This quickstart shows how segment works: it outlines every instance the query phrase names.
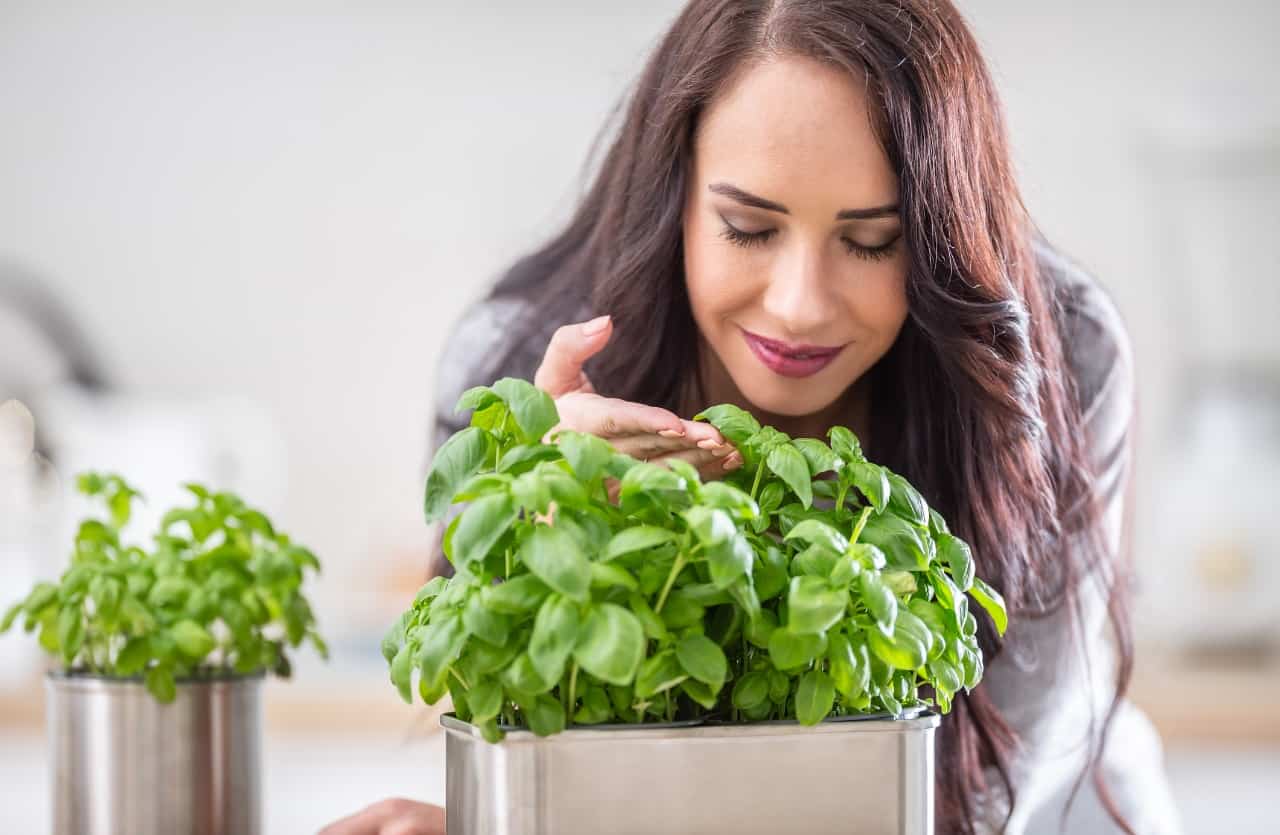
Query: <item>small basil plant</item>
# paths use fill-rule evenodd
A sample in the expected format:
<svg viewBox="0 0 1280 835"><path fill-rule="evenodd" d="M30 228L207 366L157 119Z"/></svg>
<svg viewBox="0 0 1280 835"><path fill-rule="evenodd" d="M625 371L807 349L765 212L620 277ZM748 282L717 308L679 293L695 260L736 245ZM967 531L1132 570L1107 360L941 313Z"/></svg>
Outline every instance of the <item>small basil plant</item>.
<svg viewBox="0 0 1280 835"><path fill-rule="evenodd" d="M307 573L320 571L315 555L276 529L266 516L229 492L214 492L199 484L185 484L194 504L167 511L147 548L126 543L122 536L141 494L116 474L85 473L76 480L79 491L101 502L105 515L80 522L69 566L57 582L41 582L4 613L0 633L21 620L25 632L37 632L39 644L70 674L84 673L122 679L139 678L160 703L174 700L177 680L271 673L285 678L291 674L289 651L308 641L323 658L328 654L302 586Z"/></svg>
<svg viewBox="0 0 1280 835"><path fill-rule="evenodd" d="M836 426L825 440L792 438L731 405L714 406L696 417L714 424L743 454L744 466L720 481L703 482L695 468L677 460L667 466L637 461L596 437L571 431L550 432L559 420L553 400L525 380L508 378L464 392L457 409L472 412L470 424L437 450L424 490L427 521L448 520L442 546L456 573L426 583L381 643L392 681L404 700L435 703L449 693L456 713L493 742L514 727L549 736L570 725L660 722L716 716L733 722L791 718L809 726L833 715L900 712L924 704L947 713L956 694L977 686L984 669L977 638L979 616L1003 634L1007 618L1001 595L976 576L971 550L905 478L866 459L853 432Z"/></svg>

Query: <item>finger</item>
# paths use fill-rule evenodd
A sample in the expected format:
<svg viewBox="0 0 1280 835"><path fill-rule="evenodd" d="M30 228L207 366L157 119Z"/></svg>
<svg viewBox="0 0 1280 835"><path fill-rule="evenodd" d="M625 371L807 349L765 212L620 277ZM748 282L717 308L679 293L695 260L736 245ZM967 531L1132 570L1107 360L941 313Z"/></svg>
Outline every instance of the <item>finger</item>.
<svg viewBox="0 0 1280 835"><path fill-rule="evenodd" d="M743 462L741 454L735 451L731 452L722 458L706 450L694 449L666 454L652 459L651 463L666 464L674 459L683 460L696 468L704 481L722 478L728 473L741 467Z"/></svg>
<svg viewBox="0 0 1280 835"><path fill-rule="evenodd" d="M574 391L594 391L582 369L585 362L605 347L612 333L611 317L601 316L584 323L566 325L557 329L551 339L541 363L534 376L534 384L555 398Z"/></svg>
<svg viewBox="0 0 1280 835"><path fill-rule="evenodd" d="M414 809L411 813L387 822L383 826L377 835L445 835L445 810L439 807L422 804Z"/></svg>
<svg viewBox="0 0 1280 835"><path fill-rule="evenodd" d="M643 434L614 438L610 438L609 442L617 451L641 460L651 460L666 454L685 451L705 452L711 455L711 449L701 450L686 438L651 434ZM728 454L731 450L725 448L721 456Z"/></svg>
<svg viewBox="0 0 1280 835"><path fill-rule="evenodd" d="M732 445L713 425L700 421L682 420L686 436L692 438L695 442L708 441L720 445Z"/></svg>
<svg viewBox="0 0 1280 835"><path fill-rule="evenodd" d="M667 439L681 438L688 434L684 422L670 410L617 399L584 394L571 394L561 398L556 405L561 414L562 424L569 428L596 435L609 440L638 435L659 435Z"/></svg>

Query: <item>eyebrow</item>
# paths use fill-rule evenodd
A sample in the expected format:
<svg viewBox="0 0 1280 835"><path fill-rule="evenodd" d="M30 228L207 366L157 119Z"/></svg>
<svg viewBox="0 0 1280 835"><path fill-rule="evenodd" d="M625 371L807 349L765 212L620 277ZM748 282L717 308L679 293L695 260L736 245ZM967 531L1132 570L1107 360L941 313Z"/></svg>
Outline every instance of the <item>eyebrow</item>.
<svg viewBox="0 0 1280 835"><path fill-rule="evenodd" d="M719 182L708 185L710 191L730 198L747 206L789 215L789 210L783 205L751 193L725 182ZM854 209L843 209L837 212L835 217L836 221L847 220L869 219L896 215L900 209L896 203L882 206Z"/></svg>

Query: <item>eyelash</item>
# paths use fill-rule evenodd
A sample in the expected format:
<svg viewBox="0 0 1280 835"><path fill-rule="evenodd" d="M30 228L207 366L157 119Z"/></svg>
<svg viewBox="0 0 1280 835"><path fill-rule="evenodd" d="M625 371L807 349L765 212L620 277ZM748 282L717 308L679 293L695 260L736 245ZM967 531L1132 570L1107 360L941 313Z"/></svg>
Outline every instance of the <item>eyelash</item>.
<svg viewBox="0 0 1280 835"><path fill-rule="evenodd" d="M747 247L763 245L775 234L776 230L770 230L754 233L745 232L726 223L721 236L738 246ZM881 247L865 247L842 238L849 253L866 261L881 261L892 255L900 236Z"/></svg>

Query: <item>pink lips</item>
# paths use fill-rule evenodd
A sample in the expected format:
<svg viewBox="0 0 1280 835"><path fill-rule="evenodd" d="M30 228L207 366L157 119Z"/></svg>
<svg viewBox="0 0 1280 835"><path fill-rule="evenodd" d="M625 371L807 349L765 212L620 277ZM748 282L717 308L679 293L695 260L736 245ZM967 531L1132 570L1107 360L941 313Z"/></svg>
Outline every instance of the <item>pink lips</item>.
<svg viewBox="0 0 1280 835"><path fill-rule="evenodd" d="M779 375L796 378L808 377L823 369L842 351L845 346L831 347L792 344L771 339L743 330L744 339L753 352L764 365Z"/></svg>

